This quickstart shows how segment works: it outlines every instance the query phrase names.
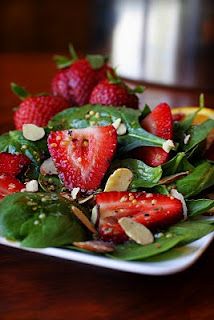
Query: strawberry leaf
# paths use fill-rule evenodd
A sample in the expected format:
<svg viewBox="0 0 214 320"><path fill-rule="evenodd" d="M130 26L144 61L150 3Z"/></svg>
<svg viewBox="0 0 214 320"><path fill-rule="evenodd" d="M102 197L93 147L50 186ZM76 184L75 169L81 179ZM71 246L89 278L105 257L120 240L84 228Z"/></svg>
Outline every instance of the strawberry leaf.
<svg viewBox="0 0 214 320"><path fill-rule="evenodd" d="M90 64L92 68L96 70L99 69L107 62L108 58L104 56L100 55L87 55L86 57Z"/></svg>
<svg viewBox="0 0 214 320"><path fill-rule="evenodd" d="M23 87L20 86L15 83L11 83L11 88L12 92L18 96L21 100L23 100L29 97L30 97L30 95L28 91Z"/></svg>
<svg viewBox="0 0 214 320"><path fill-rule="evenodd" d="M72 63L72 59L70 59L65 56L58 55L54 55L54 57L53 58L55 62L58 69L62 69L71 65Z"/></svg>

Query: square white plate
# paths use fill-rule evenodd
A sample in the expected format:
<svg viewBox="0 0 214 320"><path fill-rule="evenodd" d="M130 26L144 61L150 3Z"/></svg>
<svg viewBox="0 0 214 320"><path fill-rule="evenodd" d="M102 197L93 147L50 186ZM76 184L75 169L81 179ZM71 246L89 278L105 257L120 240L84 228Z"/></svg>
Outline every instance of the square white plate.
<svg viewBox="0 0 214 320"><path fill-rule="evenodd" d="M30 248L24 248L20 246L18 242L12 242L0 237L0 244L28 251L39 253L46 255L83 263L107 268L112 269L134 273L150 275L167 275L179 272L184 270L191 266L202 254L210 244L214 237L214 232L213 232L196 241L193 242L181 248L175 249L175 258L167 258L167 253L165 253L165 259L157 261L142 261L125 261L112 259L107 257L103 257L89 254L65 249L57 248L34 249Z"/></svg>

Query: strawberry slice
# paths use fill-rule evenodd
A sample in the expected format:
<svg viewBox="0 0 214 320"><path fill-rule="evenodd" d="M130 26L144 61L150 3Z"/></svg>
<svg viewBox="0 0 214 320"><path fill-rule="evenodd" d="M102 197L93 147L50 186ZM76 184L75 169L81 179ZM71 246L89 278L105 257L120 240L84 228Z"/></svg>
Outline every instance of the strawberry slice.
<svg viewBox="0 0 214 320"><path fill-rule="evenodd" d="M152 230L169 226L177 222L183 218L183 210L181 201L170 196L158 194L154 194L143 192L103 192L96 195L96 203L98 208L99 224L98 230L99 232L100 238L106 241L112 241L116 243L121 243L128 239L121 226L119 225L118 220L123 217L130 217L135 221L144 225Z"/></svg>
<svg viewBox="0 0 214 320"><path fill-rule="evenodd" d="M173 139L173 121L170 106L166 103L161 103L153 109L153 111L144 118L141 122L142 127L149 132L155 135L165 139ZM132 152L132 156L138 159L142 160L147 164L154 167L161 165L167 161L169 157L169 154L159 147L139 147Z"/></svg>
<svg viewBox="0 0 214 320"><path fill-rule="evenodd" d="M4 198L7 195L16 192L18 192L25 188L25 185L19 181L19 180L12 176L8 174L3 174L5 173L1 174L0 175L0 199Z"/></svg>
<svg viewBox="0 0 214 320"><path fill-rule="evenodd" d="M90 192L97 189L100 185L102 179L108 168L116 150L117 142L117 134L115 128L112 126L104 126L102 127L91 127L82 129L78 129L61 131L51 132L48 138L48 145L50 153L57 169L60 177L63 181L66 187L70 190L78 186L82 192Z"/></svg>
<svg viewBox="0 0 214 320"><path fill-rule="evenodd" d="M23 170L23 168L30 164L30 162L31 162L29 158L22 154L12 154L4 152L0 153L0 173L10 174L11 175L15 177L16 176Z"/></svg>

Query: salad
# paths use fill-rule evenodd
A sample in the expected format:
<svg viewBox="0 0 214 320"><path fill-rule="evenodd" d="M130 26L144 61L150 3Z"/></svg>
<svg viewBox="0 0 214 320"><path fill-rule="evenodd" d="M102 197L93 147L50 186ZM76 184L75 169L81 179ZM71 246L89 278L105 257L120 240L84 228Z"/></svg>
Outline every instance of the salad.
<svg viewBox="0 0 214 320"><path fill-rule="evenodd" d="M128 260L144 260L196 240L214 231L212 215L214 206L213 194L214 174L213 130L214 126L213 111L204 107L203 95L197 108L190 108L190 112L182 114L182 108L173 110L167 103L162 102L152 110L147 104L140 109L138 96L145 88L138 87L131 89L118 76L113 68L108 65L105 57L92 54L80 59L70 45L70 58L59 56L55 57L59 69L51 82L51 94L31 95L23 88L13 83L12 90L23 100L14 113L15 129L0 136L0 236L19 242L21 246L34 248L59 247L69 250L77 250L106 255L110 258ZM197 121L201 114L209 114L204 121Z"/></svg>

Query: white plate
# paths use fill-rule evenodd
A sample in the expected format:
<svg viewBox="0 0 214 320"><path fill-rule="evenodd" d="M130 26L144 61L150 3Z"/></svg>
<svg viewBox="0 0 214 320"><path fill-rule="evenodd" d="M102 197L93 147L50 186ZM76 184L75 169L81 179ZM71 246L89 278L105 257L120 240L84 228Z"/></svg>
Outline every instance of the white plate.
<svg viewBox="0 0 214 320"><path fill-rule="evenodd" d="M214 238L214 232L207 235L202 238L187 245L181 248L175 249L174 248L175 256L176 257L167 259L167 253L165 253L165 258L163 261L141 262L115 260L110 258L102 257L80 252L63 249L55 248L36 249L26 248L20 247L19 243L15 242L8 241L0 237L0 244L33 252L40 253L46 255L84 263L101 267L134 273L152 275L167 275L179 272L184 270L191 266L203 253Z"/></svg>

